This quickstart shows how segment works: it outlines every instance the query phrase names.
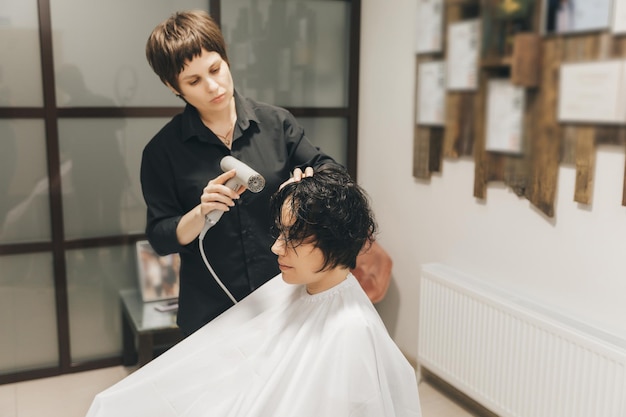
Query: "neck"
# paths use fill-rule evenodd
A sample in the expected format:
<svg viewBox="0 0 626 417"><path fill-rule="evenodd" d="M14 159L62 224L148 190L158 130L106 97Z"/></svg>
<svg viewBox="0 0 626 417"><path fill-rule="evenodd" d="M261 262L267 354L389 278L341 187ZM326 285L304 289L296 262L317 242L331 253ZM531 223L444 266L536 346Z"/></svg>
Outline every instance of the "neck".
<svg viewBox="0 0 626 417"><path fill-rule="evenodd" d="M315 294L331 289L345 280L350 272L349 269L340 267L329 271L325 277L314 282L306 285L307 291L310 295Z"/></svg>
<svg viewBox="0 0 626 417"><path fill-rule="evenodd" d="M205 112L203 113L199 112L199 115L203 123L208 127L213 130L214 127L219 127L224 125L233 123L236 119L236 110L234 96L229 105L225 109L218 112Z"/></svg>
<svg viewBox="0 0 626 417"><path fill-rule="evenodd" d="M235 106L234 97L229 106L223 111L209 115L205 114L200 114L200 117L204 125L210 129L226 146L230 148L232 142L234 127L237 117Z"/></svg>

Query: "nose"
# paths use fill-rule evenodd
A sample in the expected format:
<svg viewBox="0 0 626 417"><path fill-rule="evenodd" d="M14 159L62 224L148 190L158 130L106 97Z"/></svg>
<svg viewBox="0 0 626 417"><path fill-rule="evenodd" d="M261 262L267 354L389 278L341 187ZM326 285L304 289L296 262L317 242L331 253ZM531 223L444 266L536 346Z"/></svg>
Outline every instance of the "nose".
<svg viewBox="0 0 626 417"><path fill-rule="evenodd" d="M213 91L217 89L219 86L218 82L212 77L211 76L207 76L205 79L207 87L209 91Z"/></svg>
<svg viewBox="0 0 626 417"><path fill-rule="evenodd" d="M271 250L274 254L279 256L284 254L285 244L284 240L280 237L275 240L275 241L271 248Z"/></svg>

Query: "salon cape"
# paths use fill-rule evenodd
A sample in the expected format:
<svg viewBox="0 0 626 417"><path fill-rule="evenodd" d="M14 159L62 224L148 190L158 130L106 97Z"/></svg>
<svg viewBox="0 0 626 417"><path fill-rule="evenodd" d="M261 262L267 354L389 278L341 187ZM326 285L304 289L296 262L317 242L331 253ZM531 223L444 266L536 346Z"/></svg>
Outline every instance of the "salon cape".
<svg viewBox="0 0 626 417"><path fill-rule="evenodd" d="M193 334L154 360L96 396L86 417L244 417L399 417L421 415L415 372L391 338L378 314L353 275L349 274L346 280L325 292L312 295L307 293L304 286L286 284L279 275Z"/></svg>

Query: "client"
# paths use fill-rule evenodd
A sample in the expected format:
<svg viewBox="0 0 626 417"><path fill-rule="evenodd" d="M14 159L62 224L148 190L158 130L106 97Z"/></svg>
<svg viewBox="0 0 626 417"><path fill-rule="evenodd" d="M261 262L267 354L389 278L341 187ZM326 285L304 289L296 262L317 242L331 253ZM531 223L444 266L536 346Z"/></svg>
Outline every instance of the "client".
<svg viewBox="0 0 626 417"><path fill-rule="evenodd" d="M95 397L87 417L174 417L220 417L415 417L421 415L415 371L392 340L372 304L354 276L350 272L361 249L373 241L376 225L363 190L341 169L328 167L298 182L287 183L272 197L271 206L277 238L271 250L277 255L281 273L234 306L159 357Z"/></svg>

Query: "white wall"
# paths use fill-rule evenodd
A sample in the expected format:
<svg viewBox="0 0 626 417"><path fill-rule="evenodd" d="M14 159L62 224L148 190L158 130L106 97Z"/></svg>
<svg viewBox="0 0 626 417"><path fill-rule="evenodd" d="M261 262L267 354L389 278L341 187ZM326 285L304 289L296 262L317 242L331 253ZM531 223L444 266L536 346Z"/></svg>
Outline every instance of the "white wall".
<svg viewBox="0 0 626 417"><path fill-rule="evenodd" d="M394 259L393 281L386 297L377 307L400 348L412 359L416 358L419 281L419 269L424 263L442 262L490 282L518 292L626 338L626 208L621 205L625 157L622 147L601 147L597 156L595 188L591 207L574 203L575 169L564 166L560 169L554 219L546 217L523 198L519 198L501 183L490 183L485 201L473 198L474 162L470 159L444 160L442 172L428 181L416 180L412 175L415 68L414 38L416 0L362 0L358 180L371 196L381 231L379 241Z"/></svg>

